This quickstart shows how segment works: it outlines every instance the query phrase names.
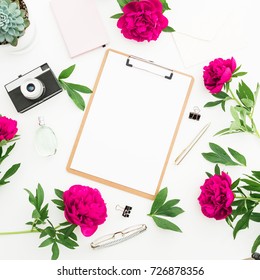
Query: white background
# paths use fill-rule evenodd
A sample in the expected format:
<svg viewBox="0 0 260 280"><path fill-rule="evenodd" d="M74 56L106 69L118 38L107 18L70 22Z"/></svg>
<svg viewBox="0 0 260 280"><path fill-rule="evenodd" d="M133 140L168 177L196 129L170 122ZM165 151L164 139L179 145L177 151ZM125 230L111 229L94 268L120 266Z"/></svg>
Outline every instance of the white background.
<svg viewBox="0 0 260 280"><path fill-rule="evenodd" d="M203 86L202 73L203 66L216 57L229 58L233 56L238 64L243 64L242 70L250 72L244 79L253 88L259 80L259 68L260 62L259 43L258 1L236 1L234 8L244 13L239 19L245 28L241 32L241 43L226 49L212 45L208 51L208 60L199 60L189 65L178 48L174 35L163 32L157 41L140 43L125 39L116 26L116 21L109 16L121 12L116 0L95 0L110 39L109 47L141 57L153 60L159 64L193 75L196 79L191 95L162 185L169 188L169 199L178 198L185 213L175 218L174 222L182 229L183 233L179 233L163 230L155 226L151 218L146 215L150 210L152 201L78 177L67 172L65 168L84 112L76 108L65 92L60 94L23 114L17 113L3 86L18 76L47 62L57 75L66 67L76 63L76 69L68 81L84 84L92 88L105 51L101 48L79 56L73 59L70 58L50 8L49 0L36 1L26 0L36 32L34 43L29 50L21 53L14 53L5 48L0 48L1 73L0 78L0 113L17 120L21 138L17 143L15 149L1 167L1 171L20 161L21 166L16 175L11 178L11 183L0 188L0 231L13 231L27 229L25 222L30 221L32 208L24 188L34 191L40 182L45 190L46 202L50 202L50 219L56 224L64 221L63 213L49 201L54 198L54 188L65 190L75 184L89 185L100 190L108 208L108 217L106 222L100 226L95 234L88 238L82 236L79 229L75 230L79 238L79 248L72 250L61 248L60 260L96 260L135 259L139 260L174 259L241 259L249 257L252 244L259 233L259 224L252 223L249 229L239 232L235 241L232 236L232 230L225 222L206 218L201 212L197 199L200 193L200 187L206 178L205 171L213 172L214 165L204 160L200 153L209 151L208 142L220 143L223 147L231 147L246 155L248 167L222 167L234 179L253 170L259 170L260 162L259 158L260 140L253 136L243 134L218 137L213 136L217 131L228 126L230 122L230 115L219 108L203 108L204 103L214 100ZM50 248L37 248L41 241L37 234L0 236L0 260L18 260L48 260L51 255ZM33 139L38 126L37 117L44 114L46 122L56 133L59 145L57 154L49 158L41 158L34 149ZM95 251L90 248L90 242L101 236L140 223L145 223L149 229L143 234L116 246ZM173 164L175 158L207 122L212 122L209 129L179 166ZM133 206L133 210L129 218L123 218L120 212L115 210L116 204ZM189 119L188 115L195 105L201 109L201 118L199 122ZM174 18L174 3L167 1L173 10L164 15ZM189 47L194 56L202 57L193 50L192 43ZM260 119L256 111L256 117L260 126ZM227 45L233 45L226 37ZM224 41L216 41L223 47ZM83 96L87 104L89 96ZM222 50L215 54L215 49ZM204 8L197 6L199 10ZM174 21L170 24L174 27Z"/></svg>

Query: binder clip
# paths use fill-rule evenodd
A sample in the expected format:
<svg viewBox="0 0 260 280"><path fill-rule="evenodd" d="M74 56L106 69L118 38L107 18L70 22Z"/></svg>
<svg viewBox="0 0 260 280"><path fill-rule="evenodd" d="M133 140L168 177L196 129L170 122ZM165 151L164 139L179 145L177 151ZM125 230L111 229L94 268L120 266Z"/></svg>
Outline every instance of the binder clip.
<svg viewBox="0 0 260 280"><path fill-rule="evenodd" d="M255 260L260 260L260 253L255 252L255 253L252 254L252 258Z"/></svg>
<svg viewBox="0 0 260 280"><path fill-rule="evenodd" d="M124 208L119 205L117 205L116 208L116 210L122 211L122 216L125 217L129 217L129 216L131 212L132 208L131 206L127 206L127 204Z"/></svg>
<svg viewBox="0 0 260 280"><path fill-rule="evenodd" d="M199 121L199 120L201 116L200 113L199 115L200 109L196 106L192 109L194 109L194 111L189 113L189 119L191 119Z"/></svg>

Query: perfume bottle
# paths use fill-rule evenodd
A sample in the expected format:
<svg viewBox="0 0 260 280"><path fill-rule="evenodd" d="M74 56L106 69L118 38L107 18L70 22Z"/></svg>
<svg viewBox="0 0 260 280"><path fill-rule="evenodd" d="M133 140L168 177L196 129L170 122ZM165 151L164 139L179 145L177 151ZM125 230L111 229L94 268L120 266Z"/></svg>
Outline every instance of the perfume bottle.
<svg viewBox="0 0 260 280"><path fill-rule="evenodd" d="M57 150L57 139L55 134L51 128L45 125L44 117L40 116L39 118L38 116L39 127L36 132L35 137L35 147L39 155L47 157L55 154Z"/></svg>

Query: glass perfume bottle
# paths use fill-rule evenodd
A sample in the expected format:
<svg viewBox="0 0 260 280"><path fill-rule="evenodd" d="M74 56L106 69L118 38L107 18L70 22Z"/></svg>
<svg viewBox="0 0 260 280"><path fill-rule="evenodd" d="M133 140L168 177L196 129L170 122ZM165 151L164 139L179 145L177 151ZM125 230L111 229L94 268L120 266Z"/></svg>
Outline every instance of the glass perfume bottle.
<svg viewBox="0 0 260 280"><path fill-rule="evenodd" d="M45 125L44 117L40 116L39 118L38 116L39 126L40 126L37 130L35 136L35 147L39 155L47 157L55 154L57 150L57 139L55 134L51 128Z"/></svg>

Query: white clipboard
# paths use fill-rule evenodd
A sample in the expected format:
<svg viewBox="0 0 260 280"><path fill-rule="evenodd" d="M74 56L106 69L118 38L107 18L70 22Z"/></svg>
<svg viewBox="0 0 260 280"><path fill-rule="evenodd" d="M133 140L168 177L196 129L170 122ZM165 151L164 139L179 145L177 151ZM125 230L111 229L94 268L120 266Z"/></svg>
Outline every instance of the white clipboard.
<svg viewBox="0 0 260 280"><path fill-rule="evenodd" d="M129 55L109 48L106 52L95 83L94 88L86 109L67 165L67 171L85 177L94 181L150 199L154 199L160 188L178 131L194 80L192 76L158 65L152 62Z"/></svg>

